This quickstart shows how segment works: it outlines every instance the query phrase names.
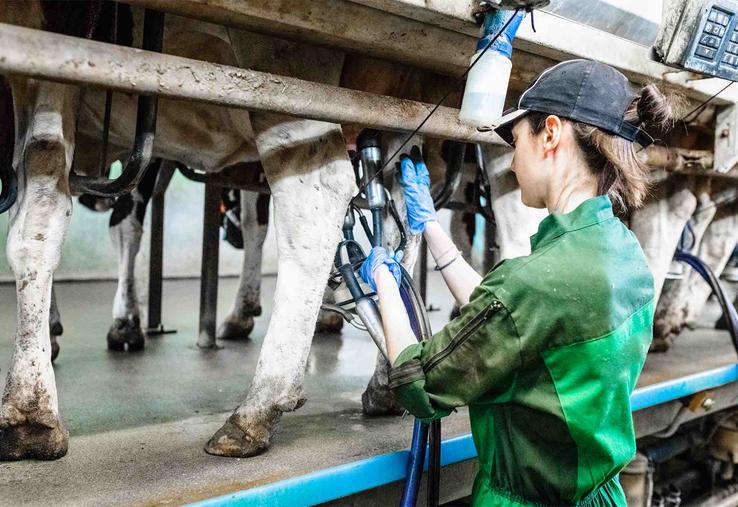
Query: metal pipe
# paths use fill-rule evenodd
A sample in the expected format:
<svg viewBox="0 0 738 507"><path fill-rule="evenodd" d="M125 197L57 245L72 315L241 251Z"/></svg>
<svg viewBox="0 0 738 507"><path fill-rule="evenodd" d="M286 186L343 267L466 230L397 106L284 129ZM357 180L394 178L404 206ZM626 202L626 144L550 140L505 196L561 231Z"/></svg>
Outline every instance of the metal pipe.
<svg viewBox="0 0 738 507"><path fill-rule="evenodd" d="M111 180L104 176L98 177L81 176L73 172L70 173L69 180L72 191L79 194L83 193L107 197L115 197L130 192L144 175L151 159L153 151L158 103L158 96L148 96L142 95L138 97L136 128L134 144L123 171L118 178ZM143 48L151 52L161 52L163 42L164 22L164 14L156 11L146 10L144 21ZM75 40L59 42L76 44ZM129 51L132 49L120 48Z"/></svg>
<svg viewBox="0 0 738 507"><path fill-rule="evenodd" d="M430 104L369 93L256 71L123 47L0 23L0 48L3 48L0 71L41 79L109 88L130 93L158 95L163 97L190 100L228 107L273 112L343 124L354 123L383 130L413 131L435 106ZM419 133L434 137L470 142L503 143L490 132L481 132L460 122L457 108L440 107L420 129Z"/></svg>
<svg viewBox="0 0 738 507"><path fill-rule="evenodd" d="M149 287L148 310L148 328L147 332L160 329L162 324L161 320L162 310L162 291L163 285L162 281L163 269L164 209L164 193L154 193L151 202L151 225L149 265Z"/></svg>
<svg viewBox="0 0 738 507"><path fill-rule="evenodd" d="M714 162L714 152L707 150L693 150L652 145L643 151L642 160L649 166L675 172L702 173L709 173L713 172Z"/></svg>
<svg viewBox="0 0 738 507"><path fill-rule="evenodd" d="M203 232L201 270L199 330L197 345L202 348L216 348L216 324L218 281L219 239L219 220L218 205L220 201L220 188L212 186L205 185L205 193L203 217Z"/></svg>
<svg viewBox="0 0 738 507"><path fill-rule="evenodd" d="M202 173L194 170L180 163L176 164L177 169L189 180L213 186L222 187L234 188L256 192L261 194L270 195L270 189L265 176L262 165L259 161L234 164L216 173Z"/></svg>
<svg viewBox="0 0 738 507"><path fill-rule="evenodd" d="M441 454L441 420L435 420L430 423L429 442L429 449L428 488L427 503L428 507L436 507L439 505L440 491L440 472L441 466L440 462Z"/></svg>

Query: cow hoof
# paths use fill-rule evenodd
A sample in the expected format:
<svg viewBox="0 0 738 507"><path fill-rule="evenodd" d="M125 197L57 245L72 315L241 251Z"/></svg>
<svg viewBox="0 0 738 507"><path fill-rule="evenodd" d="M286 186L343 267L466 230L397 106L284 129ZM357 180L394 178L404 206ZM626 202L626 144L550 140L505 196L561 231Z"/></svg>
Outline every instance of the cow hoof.
<svg viewBox="0 0 738 507"><path fill-rule="evenodd" d="M60 420L55 419L41 423L24 419L20 424L11 424L6 420L0 419L0 461L15 461L25 459L53 460L63 457L68 451L68 431Z"/></svg>
<svg viewBox="0 0 738 507"><path fill-rule="evenodd" d="M319 314L315 329L315 333L338 333L342 330L344 323L343 317L338 313L329 311L321 310Z"/></svg>
<svg viewBox="0 0 738 507"><path fill-rule="evenodd" d="M650 347L649 353L662 353L667 352L670 348L673 341L670 339L658 338L654 338Z"/></svg>
<svg viewBox="0 0 738 507"><path fill-rule="evenodd" d="M108 350L119 351L123 351L127 348L128 352L134 352L143 350L145 343L144 334L137 319L115 319L107 335Z"/></svg>
<svg viewBox="0 0 738 507"><path fill-rule="evenodd" d="M249 316L242 318L231 316L229 316L222 322L218 328L217 335L217 339L226 340L244 340L248 339L250 334L254 328L255 324L253 317Z"/></svg>
<svg viewBox="0 0 738 507"><path fill-rule="evenodd" d="M58 356L60 349L60 347L57 340L57 336L52 334L51 336L50 334L51 348L51 361L53 362Z"/></svg>
<svg viewBox="0 0 738 507"><path fill-rule="evenodd" d="M404 408L398 404L393 394L388 386L375 386L369 385L362 395L362 410L365 415L370 416L387 416L402 415L404 412Z"/></svg>
<svg viewBox="0 0 738 507"><path fill-rule="evenodd" d="M235 457L242 458L255 456L262 453L267 450L270 444L270 432L265 428L256 428L245 431L232 420L237 417L234 413L225 423L211 438L205 446L205 450L208 454L226 457Z"/></svg>
<svg viewBox="0 0 738 507"><path fill-rule="evenodd" d="M63 335L63 327L61 323L59 322L54 322L50 327L50 334L52 335L59 336Z"/></svg>

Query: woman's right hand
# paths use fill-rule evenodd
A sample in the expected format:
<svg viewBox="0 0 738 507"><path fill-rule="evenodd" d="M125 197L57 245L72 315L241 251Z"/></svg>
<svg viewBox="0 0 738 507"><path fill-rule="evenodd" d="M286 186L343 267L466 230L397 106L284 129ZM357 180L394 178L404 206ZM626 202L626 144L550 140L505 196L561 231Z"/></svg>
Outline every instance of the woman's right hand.
<svg viewBox="0 0 738 507"><path fill-rule="evenodd" d="M359 272L363 280L370 286L373 291L377 292L376 277L375 271L381 266L386 266L399 286L401 279L401 270L399 262L393 252L388 251L384 248L374 246L369 255L365 260L361 267Z"/></svg>
<svg viewBox="0 0 738 507"><path fill-rule="evenodd" d="M400 161L401 176L400 181L404 191L409 227L411 233L415 235L421 234L425 231L425 227L428 222L437 221L436 213L430 191L430 179L428 170L422 158L422 154L417 146L413 146L410 155L402 155Z"/></svg>

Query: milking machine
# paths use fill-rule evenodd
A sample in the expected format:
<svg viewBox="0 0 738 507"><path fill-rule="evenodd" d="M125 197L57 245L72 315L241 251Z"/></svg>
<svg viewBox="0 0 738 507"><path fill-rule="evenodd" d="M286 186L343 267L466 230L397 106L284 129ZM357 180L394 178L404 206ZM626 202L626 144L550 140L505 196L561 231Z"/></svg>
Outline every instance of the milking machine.
<svg viewBox="0 0 738 507"><path fill-rule="evenodd" d="M392 218L399 232L399 243L392 248L399 259L406 245L406 232L394 202L379 174L383 166L380 132L373 130L363 130L357 139L358 152L354 166L357 173L357 178L364 190L364 197L371 216L371 225L358 207L352 204L347 211L343 225L343 239L337 247L334 265L329 284L334 290L336 305L324 305L325 309L338 312L352 325L368 332L387 361L388 357L381 318L377 304L377 294L363 281L358 273L367 256L355 238L354 231L358 217L361 227L371 246L385 246L385 239L383 221L387 214ZM422 476L429 433L433 435L431 442L431 458L429 466L428 505L437 505L439 494L438 480L440 465L440 420L429 424L416 420L414 426L406 479L401 505L409 507L416 504ZM401 268L401 280L399 290L415 336L420 341L427 339L432 335L424 303L413 285L411 277L405 269Z"/></svg>

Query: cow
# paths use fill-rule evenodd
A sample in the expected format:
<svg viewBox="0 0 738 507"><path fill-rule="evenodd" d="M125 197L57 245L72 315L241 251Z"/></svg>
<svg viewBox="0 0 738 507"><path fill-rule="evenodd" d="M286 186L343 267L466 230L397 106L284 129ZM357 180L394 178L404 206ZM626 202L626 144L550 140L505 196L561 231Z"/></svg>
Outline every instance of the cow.
<svg viewBox="0 0 738 507"><path fill-rule="evenodd" d="M206 451L215 455L245 457L263 452L269 446L282 413L298 409L305 401L302 384L310 344L348 203L357 190L341 126L321 121L300 119L279 114L250 112L160 99L154 157L174 161L210 173L238 163L261 162L272 193L279 257L274 309L247 396L206 445ZM104 92L32 79L10 77L16 129L13 166L19 177L19 198L11 210L7 255L17 283L18 318L14 352L0 408L0 459L55 459L67 453L68 433L59 416L56 388L51 364L49 320L53 274L72 212L69 174L73 163L78 174L99 165L83 159L94 150L75 149L98 141L103 122ZM337 86L349 66L342 52L169 16L164 47L169 53L296 77ZM125 281L140 243L142 208L152 183L146 179L113 213L111 235L117 243ZM135 97L119 93L114 100L108 161L125 155L121 148L130 146L135 122ZM2 3L0 20L39 29L50 28L58 19L44 16L44 6L38 1ZM128 305L133 288L124 284L117 292L113 315L122 331L108 339L114 346L130 338L128 322L137 326L135 309ZM386 394L386 361L381 360L365 394L375 414L399 411ZM63 32L90 37L94 15L64 24ZM395 152L407 134L389 133L383 137L386 152ZM388 85L369 82L367 87L359 71L345 86L374 89ZM410 238L404 262L409 269L415 261L418 238ZM391 189L404 215L399 184ZM421 75L412 74L406 82L419 87ZM247 212L256 211L255 200L247 197ZM395 242L398 231L388 228L388 242ZM235 313L236 321L245 314L240 306ZM443 87L428 86L435 93L443 93ZM141 23L134 23L135 40ZM418 136L411 143L420 144Z"/></svg>

